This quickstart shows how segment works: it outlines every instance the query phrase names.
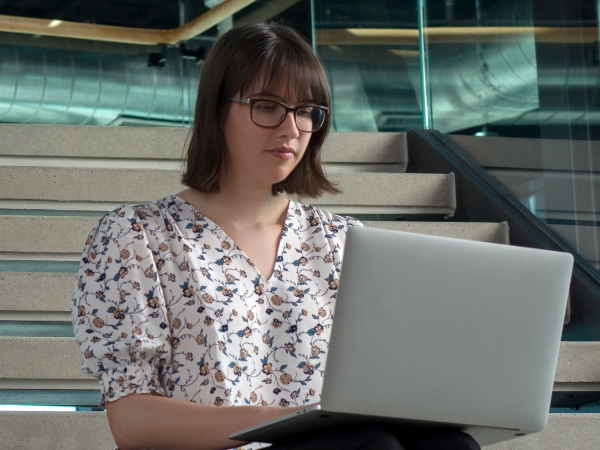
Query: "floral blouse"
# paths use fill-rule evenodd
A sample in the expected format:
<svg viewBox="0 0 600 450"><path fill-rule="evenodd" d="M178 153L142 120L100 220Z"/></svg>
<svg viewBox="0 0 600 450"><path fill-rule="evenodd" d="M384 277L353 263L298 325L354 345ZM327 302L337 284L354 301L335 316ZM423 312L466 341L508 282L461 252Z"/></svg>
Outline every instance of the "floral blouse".
<svg viewBox="0 0 600 450"><path fill-rule="evenodd" d="M155 392L168 397L215 406L248 405L302 405L319 401L347 228L361 223L355 219L336 215L290 200L272 275L267 281L244 253L218 226L184 200L174 195L143 205L119 208L103 217L93 229L86 242L72 302L72 319L77 340L84 357L82 371L100 379L102 404L130 394Z"/></svg>

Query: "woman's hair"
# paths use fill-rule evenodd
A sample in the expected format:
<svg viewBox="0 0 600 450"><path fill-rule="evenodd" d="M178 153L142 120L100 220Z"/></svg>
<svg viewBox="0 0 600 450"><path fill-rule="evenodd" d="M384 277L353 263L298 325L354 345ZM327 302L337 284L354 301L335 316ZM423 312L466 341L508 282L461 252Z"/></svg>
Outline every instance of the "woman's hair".
<svg viewBox="0 0 600 450"><path fill-rule="evenodd" d="M244 92L260 81L262 91L272 91L282 83L286 83L286 94L294 93L297 99L308 100L315 104L330 107L330 94L328 82L322 66L309 45L296 31L283 25L274 23L257 23L234 28L225 33L214 45L204 63L200 79L191 138L187 151L185 171L182 176L182 184L202 192L218 192L220 175L227 162L227 151L221 125L225 119L230 103L229 98L238 95L244 98ZM305 197L318 197L325 192L341 193L326 177L322 169L321 148L329 130L331 119L328 113L322 128L312 134L303 158L285 180L273 185L273 194L284 192Z"/></svg>

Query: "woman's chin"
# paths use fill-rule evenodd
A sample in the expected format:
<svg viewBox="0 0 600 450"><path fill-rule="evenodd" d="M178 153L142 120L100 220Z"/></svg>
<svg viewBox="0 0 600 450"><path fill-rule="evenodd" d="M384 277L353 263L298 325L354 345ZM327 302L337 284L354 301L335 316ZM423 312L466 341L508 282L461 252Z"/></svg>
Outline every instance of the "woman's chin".
<svg viewBox="0 0 600 450"><path fill-rule="evenodd" d="M291 173L291 171L287 170L286 171L282 171L272 175L272 176L268 178L271 180L271 185L283 182Z"/></svg>

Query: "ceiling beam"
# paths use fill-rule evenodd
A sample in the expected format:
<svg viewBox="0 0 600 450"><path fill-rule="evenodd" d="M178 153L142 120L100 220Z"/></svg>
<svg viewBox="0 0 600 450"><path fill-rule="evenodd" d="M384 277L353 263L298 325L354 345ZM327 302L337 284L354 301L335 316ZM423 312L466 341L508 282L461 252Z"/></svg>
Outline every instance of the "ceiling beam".
<svg viewBox="0 0 600 450"><path fill-rule="evenodd" d="M159 29L135 28L63 21L0 15L0 31L6 32L79 39L143 45L156 45L161 44L172 45L190 40L194 37L205 32L226 18L233 15L247 6L255 2L255 0L225 0L224 2L187 23L177 28L171 29Z"/></svg>
<svg viewBox="0 0 600 450"><path fill-rule="evenodd" d="M549 43L590 43L599 41L598 28L524 27L510 27L429 27L425 29L427 43L436 44L474 43L495 42L510 40L517 40L529 35L534 35L536 42ZM316 44L322 45L418 45L419 29L383 29L350 28L346 29L316 29Z"/></svg>
<svg viewBox="0 0 600 450"><path fill-rule="evenodd" d="M302 0L272 0L243 17L235 22L236 26L249 24L256 22L263 22L282 13L283 12L301 1Z"/></svg>

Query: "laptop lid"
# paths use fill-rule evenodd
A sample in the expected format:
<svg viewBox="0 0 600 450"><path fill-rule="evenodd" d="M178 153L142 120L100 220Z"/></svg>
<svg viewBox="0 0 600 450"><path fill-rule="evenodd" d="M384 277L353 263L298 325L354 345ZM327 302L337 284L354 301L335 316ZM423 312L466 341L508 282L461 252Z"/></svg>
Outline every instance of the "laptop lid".
<svg viewBox="0 0 600 450"><path fill-rule="evenodd" d="M546 426L573 263L572 255L565 253L368 228L352 227L348 232L321 400L321 407L327 411L391 417L475 426L505 428L530 432L541 430Z"/></svg>

